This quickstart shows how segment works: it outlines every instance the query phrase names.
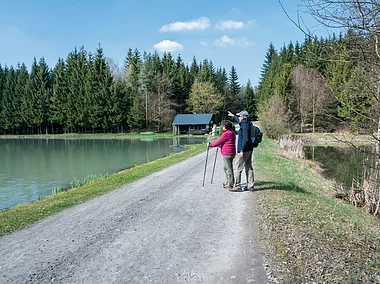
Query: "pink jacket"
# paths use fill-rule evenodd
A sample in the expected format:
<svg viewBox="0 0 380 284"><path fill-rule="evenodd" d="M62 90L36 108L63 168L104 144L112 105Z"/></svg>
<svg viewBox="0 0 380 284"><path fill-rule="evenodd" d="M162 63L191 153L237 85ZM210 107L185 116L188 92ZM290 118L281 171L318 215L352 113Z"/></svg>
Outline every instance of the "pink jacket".
<svg viewBox="0 0 380 284"><path fill-rule="evenodd" d="M222 134L218 140L212 143L210 143L210 147L221 147L221 153L223 156L230 155L235 155L236 153L236 134L231 130L227 130L222 133Z"/></svg>

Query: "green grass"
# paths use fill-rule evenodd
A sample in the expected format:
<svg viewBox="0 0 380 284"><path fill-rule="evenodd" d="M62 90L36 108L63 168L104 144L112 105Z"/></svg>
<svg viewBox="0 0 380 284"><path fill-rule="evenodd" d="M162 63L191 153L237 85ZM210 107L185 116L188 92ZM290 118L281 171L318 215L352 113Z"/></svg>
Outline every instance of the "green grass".
<svg viewBox="0 0 380 284"><path fill-rule="evenodd" d="M275 272L285 279L283 283L355 283L375 283L376 277L380 276L380 235L379 220L364 211L340 200L333 198L333 183L323 178L308 167L304 161L288 159L277 154L279 149L277 143L266 139L255 151L256 207L258 213L260 233L263 243L269 243L272 249L271 254L269 247L267 254Z"/></svg>
<svg viewBox="0 0 380 284"><path fill-rule="evenodd" d="M22 204L0 212L0 236L8 234L32 224L50 215L54 214L72 206L89 200L146 176L162 169L205 151L206 147L205 144L198 144L194 145L190 145L188 150L181 152L172 154L167 157L156 160L142 165L138 165L134 167L109 176L102 176L95 178L88 179L86 183L80 182L76 184L81 186L72 189L54 194L32 203Z"/></svg>

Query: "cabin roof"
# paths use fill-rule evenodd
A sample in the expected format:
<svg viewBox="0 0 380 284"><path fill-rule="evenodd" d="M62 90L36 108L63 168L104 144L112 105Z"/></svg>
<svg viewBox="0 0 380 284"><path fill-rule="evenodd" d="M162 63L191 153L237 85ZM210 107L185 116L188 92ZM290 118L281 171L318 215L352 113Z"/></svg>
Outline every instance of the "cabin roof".
<svg viewBox="0 0 380 284"><path fill-rule="evenodd" d="M172 124L173 125L203 125L214 124L213 114L177 114Z"/></svg>

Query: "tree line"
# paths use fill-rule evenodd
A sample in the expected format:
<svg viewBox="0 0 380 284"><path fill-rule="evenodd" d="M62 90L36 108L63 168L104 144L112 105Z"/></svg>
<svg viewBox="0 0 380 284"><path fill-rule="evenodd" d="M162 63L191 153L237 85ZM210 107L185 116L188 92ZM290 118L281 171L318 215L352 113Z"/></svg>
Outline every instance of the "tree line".
<svg viewBox="0 0 380 284"><path fill-rule="evenodd" d="M49 68L44 58L37 61L35 57L29 73L24 63L13 66L0 67L0 134L38 134L114 132L136 132L144 130L163 132L171 130L171 123L177 113L213 113L218 121L225 118L227 109L236 111L247 105L251 106L254 102L254 91L249 80L245 87L239 84L237 71L233 65L228 74L224 68L215 68L212 62L206 59L199 63L194 56L190 66L184 63L180 55L175 60L169 52L160 57L156 52L150 53L129 49L127 53L122 72L104 54L103 49L99 46L94 55L82 48L71 51L65 60L59 59L53 69Z"/></svg>
<svg viewBox="0 0 380 284"><path fill-rule="evenodd" d="M296 42L285 45L278 51L271 42L267 51L261 71L261 76L259 84L255 91L260 120L266 129L266 133L276 138L287 132L304 132L348 130L356 132L373 134L376 138L380 139L380 86L379 82L380 66L378 15L379 7L378 1L337 1L333 3L326 0L303 0L310 13L316 20L327 28L336 28L338 32L327 38L317 37L305 32L305 39L303 43Z"/></svg>

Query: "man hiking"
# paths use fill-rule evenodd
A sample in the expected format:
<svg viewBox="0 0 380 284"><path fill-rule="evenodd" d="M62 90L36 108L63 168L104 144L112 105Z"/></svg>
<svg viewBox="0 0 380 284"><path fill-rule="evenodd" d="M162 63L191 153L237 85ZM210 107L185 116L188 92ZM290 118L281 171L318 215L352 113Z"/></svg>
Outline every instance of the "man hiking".
<svg viewBox="0 0 380 284"><path fill-rule="evenodd" d="M230 191L237 192L242 191L241 182L241 176L243 169L245 169L247 184L247 189L253 191L254 189L254 173L252 163L253 145L250 140L251 133L251 123L248 119L249 115L247 111L243 110L236 114L236 116L228 110L228 116L233 117L235 121L239 123L240 128L238 134L237 151L236 162L235 179L235 183L233 187Z"/></svg>

